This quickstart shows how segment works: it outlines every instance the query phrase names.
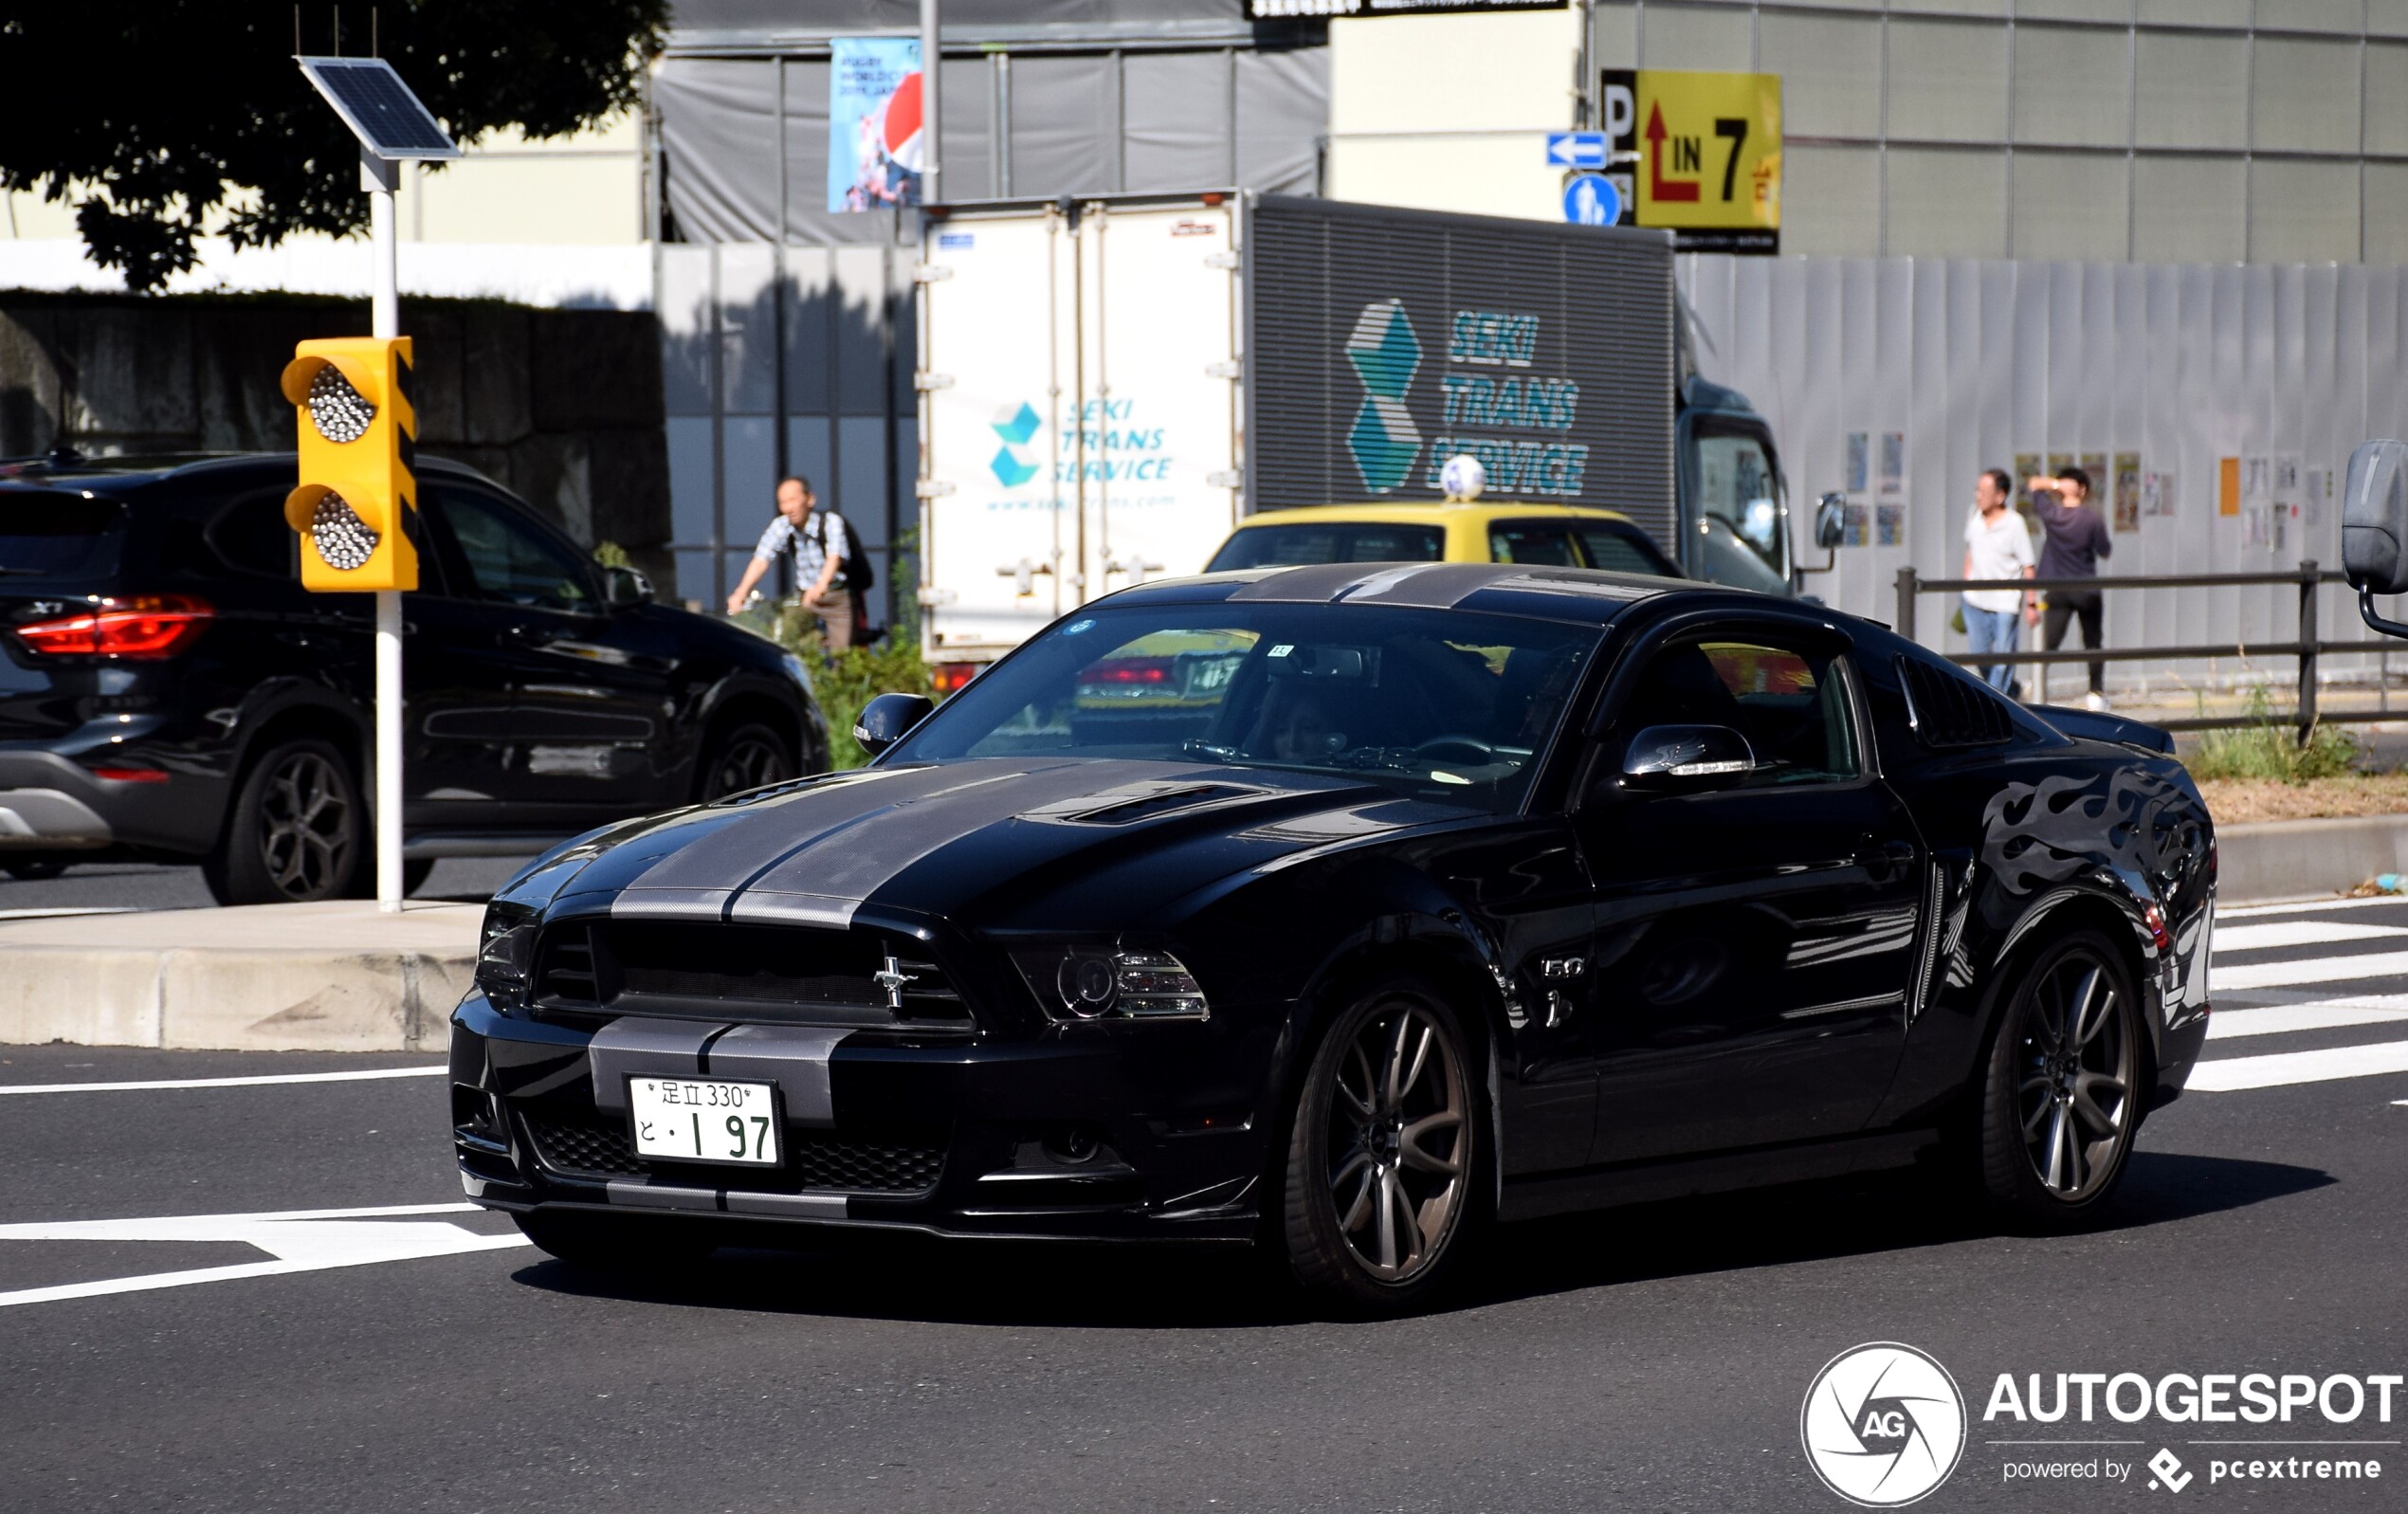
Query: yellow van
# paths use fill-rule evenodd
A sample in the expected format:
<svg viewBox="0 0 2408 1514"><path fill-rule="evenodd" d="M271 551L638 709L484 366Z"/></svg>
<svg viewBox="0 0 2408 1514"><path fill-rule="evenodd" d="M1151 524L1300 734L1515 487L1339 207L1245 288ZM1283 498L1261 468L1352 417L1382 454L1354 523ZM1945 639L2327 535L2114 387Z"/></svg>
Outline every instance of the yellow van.
<svg viewBox="0 0 2408 1514"><path fill-rule="evenodd" d="M1482 501L1477 502L1343 503L1267 511L1242 521L1211 558L1206 572L1254 567L1374 561L1503 562L1594 568L1672 578L1681 574L1641 528L1619 513L1583 507Z"/></svg>

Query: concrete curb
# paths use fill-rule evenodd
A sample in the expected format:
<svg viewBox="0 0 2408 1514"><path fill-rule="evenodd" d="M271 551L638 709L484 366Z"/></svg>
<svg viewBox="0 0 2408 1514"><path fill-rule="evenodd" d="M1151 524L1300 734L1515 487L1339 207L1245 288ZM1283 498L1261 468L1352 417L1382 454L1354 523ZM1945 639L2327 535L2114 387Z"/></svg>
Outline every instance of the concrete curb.
<svg viewBox="0 0 2408 1514"><path fill-rule="evenodd" d="M2218 901L2235 903L2334 895L2381 872L2408 872L2408 814L2254 823L2218 827Z"/></svg>
<svg viewBox="0 0 2408 1514"><path fill-rule="evenodd" d="M397 918L349 902L338 903L28 920L0 924L0 1044L67 1043L177 1049L356 1051L439 1051L447 1048L448 1012L471 984L477 908L465 905L415 907Z"/></svg>

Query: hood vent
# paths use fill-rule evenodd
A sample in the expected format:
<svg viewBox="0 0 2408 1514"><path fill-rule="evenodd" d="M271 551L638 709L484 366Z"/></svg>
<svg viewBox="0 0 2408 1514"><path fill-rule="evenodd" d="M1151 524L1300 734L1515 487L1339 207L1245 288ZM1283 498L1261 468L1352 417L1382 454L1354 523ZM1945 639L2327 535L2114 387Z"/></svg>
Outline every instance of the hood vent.
<svg viewBox="0 0 2408 1514"><path fill-rule="evenodd" d="M1029 817L1085 824L1114 826L1129 824L1240 798L1252 797L1265 791L1228 783L1141 784L1056 803L1030 812Z"/></svg>

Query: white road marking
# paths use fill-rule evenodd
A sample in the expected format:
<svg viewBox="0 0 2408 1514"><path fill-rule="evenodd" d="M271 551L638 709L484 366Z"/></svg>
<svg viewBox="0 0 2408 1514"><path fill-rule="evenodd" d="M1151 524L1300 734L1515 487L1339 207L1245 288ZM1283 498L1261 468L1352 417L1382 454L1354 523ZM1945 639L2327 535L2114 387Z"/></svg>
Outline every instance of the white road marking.
<svg viewBox="0 0 2408 1514"><path fill-rule="evenodd" d="M2408 976L2408 952L2391 952L2289 961L2213 966L2211 979L2213 991L2219 994L2358 979Z"/></svg>
<svg viewBox="0 0 2408 1514"><path fill-rule="evenodd" d="M2259 1055L2201 1062L2196 1065L2185 1085L2193 1091L2234 1091L2408 1071L2408 1040L2317 1050Z"/></svg>
<svg viewBox="0 0 2408 1514"><path fill-rule="evenodd" d="M139 912L135 906L83 906L0 910L0 920L26 920Z"/></svg>
<svg viewBox="0 0 2408 1514"><path fill-rule="evenodd" d="M56 1084L0 1085L0 1096L27 1094L137 1091L378 1080L395 1078L442 1076L448 1070L447 1066L398 1068L211 1078Z"/></svg>
<svg viewBox="0 0 2408 1514"><path fill-rule="evenodd" d="M2214 947L2218 958L2228 952L2270 949L2408 936L2408 926L2364 924L2347 921L2282 921L2259 924L2218 926L2214 935Z"/></svg>
<svg viewBox="0 0 2408 1514"><path fill-rule="evenodd" d="M2408 895L2386 895L2365 898L2334 898L2320 900L2237 906L2218 904L2216 913L2217 920L2255 918L2408 903Z"/></svg>
<svg viewBox="0 0 2408 1514"><path fill-rule="evenodd" d="M181 1286L206 1283L514 1248L531 1244L516 1232L483 1236L449 1221L417 1220L394 1223L393 1216L475 1212L472 1204L444 1204L87 1221L35 1222L0 1225L0 1240L240 1242L268 1253L270 1260L0 1292L0 1307Z"/></svg>
<svg viewBox="0 0 2408 1514"><path fill-rule="evenodd" d="M2360 999L2318 1001L2303 1004L2217 1010L2210 1018L2207 1039L2211 1041L2279 1033L2382 1024L2408 1020L2408 995L2378 995Z"/></svg>

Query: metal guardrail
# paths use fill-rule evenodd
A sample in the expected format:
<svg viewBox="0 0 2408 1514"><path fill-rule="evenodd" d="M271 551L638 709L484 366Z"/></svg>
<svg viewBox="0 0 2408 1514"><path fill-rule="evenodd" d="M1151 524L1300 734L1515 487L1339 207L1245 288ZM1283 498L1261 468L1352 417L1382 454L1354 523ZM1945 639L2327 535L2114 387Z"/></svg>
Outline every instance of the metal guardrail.
<svg viewBox="0 0 2408 1514"><path fill-rule="evenodd" d="M2296 586L2300 599L2296 641L1998 652L1949 652L1942 654L1961 666L2048 666L2097 662L2165 661L2224 657L2277 656L2296 659L2298 693L2294 708L2282 717L2304 742L2317 722L2381 721L2408 717L2408 710L2373 709L2320 710L2316 679L2318 660L2323 653L2387 653L2399 648L2392 641L2326 641L2317 635L2320 591L2324 584L2346 582L2344 573L2321 569L2312 558L2289 571L2144 576L2120 575L2065 579L1994 579L1922 578L1911 566L1897 571L1895 629L1915 640L1919 595L1989 590L2039 591L2142 591L2169 588ZM2244 716L2198 716L2149 722L2171 731L2243 728L2261 723L2261 717Z"/></svg>

